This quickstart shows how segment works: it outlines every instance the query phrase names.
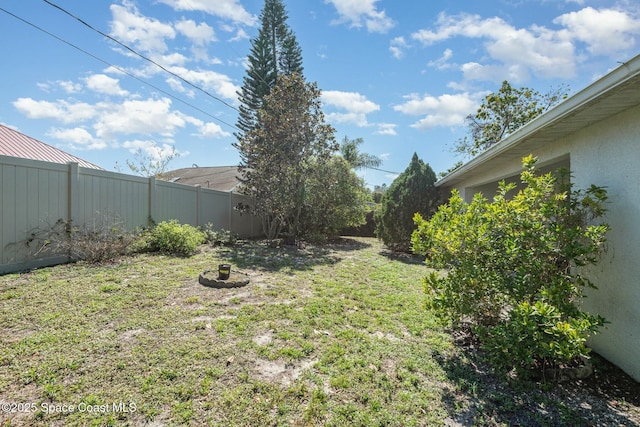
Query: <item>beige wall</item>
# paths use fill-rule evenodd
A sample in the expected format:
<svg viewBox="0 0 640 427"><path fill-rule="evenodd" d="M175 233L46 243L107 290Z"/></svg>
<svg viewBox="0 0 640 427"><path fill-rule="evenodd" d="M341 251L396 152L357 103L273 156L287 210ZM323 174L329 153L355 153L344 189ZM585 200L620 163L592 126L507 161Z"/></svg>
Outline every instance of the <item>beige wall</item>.
<svg viewBox="0 0 640 427"><path fill-rule="evenodd" d="M242 195L111 172L79 167L76 163L67 165L0 156L0 274L63 262L65 257L37 254L39 244L31 239L34 232L52 227L58 220L71 221L76 226L89 225L103 218L119 218L130 229L140 226L148 226L150 218L157 222L174 219L182 223L201 226L211 223L215 229L225 229L233 231L244 237L252 237L260 234L259 222L249 215L242 215L232 208L241 202L249 203L248 199Z"/></svg>
<svg viewBox="0 0 640 427"><path fill-rule="evenodd" d="M590 292L583 306L589 311L601 314L610 322L602 332L591 339L590 344L594 350L619 366L640 382L640 190L640 105L603 121L590 125L575 133L546 145L533 154L543 164L551 165L559 161L566 162L568 155L575 188L586 188L593 184L607 188L609 198L608 211L605 220L611 227L608 237L607 250L599 264L591 268L589 275L599 289ZM474 192L480 190L488 194L499 180L520 173L519 159L506 159L498 168L488 168L474 178L455 186L466 200L470 200ZM443 188L446 192L452 188Z"/></svg>

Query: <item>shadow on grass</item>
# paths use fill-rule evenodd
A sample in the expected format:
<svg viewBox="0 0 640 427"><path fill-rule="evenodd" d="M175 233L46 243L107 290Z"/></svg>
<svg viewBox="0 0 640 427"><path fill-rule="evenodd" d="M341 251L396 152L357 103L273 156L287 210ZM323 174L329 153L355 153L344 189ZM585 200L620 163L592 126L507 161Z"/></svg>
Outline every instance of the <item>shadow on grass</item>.
<svg viewBox="0 0 640 427"><path fill-rule="evenodd" d="M420 264L424 264L424 256L403 252L398 252L387 249L383 249L379 254L391 260L398 261L407 264L416 265Z"/></svg>
<svg viewBox="0 0 640 427"><path fill-rule="evenodd" d="M571 425L580 426L603 425L636 425L637 419L626 413L624 406L615 407L622 402L627 402L637 407L640 403L640 385L616 367L596 355L593 358L595 373L586 379L569 381L562 383L544 383L529 381L508 379L493 373L484 363L478 350L471 345L459 349L458 355L449 357L440 357L438 361L456 388L448 391L444 394L443 399L452 420L463 425L508 425L541 426Z"/></svg>
<svg viewBox="0 0 640 427"><path fill-rule="evenodd" d="M356 238L343 236L337 239L335 239L321 246L340 252L345 252L361 250L372 246L370 243L361 241Z"/></svg>
<svg viewBox="0 0 640 427"><path fill-rule="evenodd" d="M323 245L307 245L303 250L293 246L283 245L279 247L271 247L263 242L252 242L241 245L227 248L221 253L222 258L237 268L249 268L257 270L273 272L284 270L310 270L319 265L332 265L341 260L339 252L345 250L357 250L366 247L359 245L344 244L340 242Z"/></svg>

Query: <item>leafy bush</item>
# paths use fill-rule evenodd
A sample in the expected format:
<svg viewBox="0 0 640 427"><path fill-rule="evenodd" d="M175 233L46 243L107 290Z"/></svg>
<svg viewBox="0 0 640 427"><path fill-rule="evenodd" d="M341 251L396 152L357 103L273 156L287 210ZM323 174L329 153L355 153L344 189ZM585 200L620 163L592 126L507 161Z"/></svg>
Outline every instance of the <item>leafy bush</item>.
<svg viewBox="0 0 640 427"><path fill-rule="evenodd" d="M187 224L180 224L175 220L161 222L149 231L146 237L146 243L148 250L179 255L189 255L195 252L198 246L204 243L206 238L206 234L197 228Z"/></svg>
<svg viewBox="0 0 640 427"><path fill-rule="evenodd" d="M596 316L590 316L585 313L579 313L576 317L563 315L556 307L544 301L538 301L533 304L526 301L520 303L510 311L506 320L497 324L493 327L481 329L482 340L489 359L495 367L507 371L515 367L518 372L526 372L532 367L543 369L561 364L568 364L587 356L588 350L585 345L588 336L596 332L602 324L602 319Z"/></svg>
<svg viewBox="0 0 640 427"><path fill-rule="evenodd" d="M238 235L232 231L223 229L217 230L214 229L213 224L209 223L205 227L204 231L206 238L206 242L214 246L233 246L237 243Z"/></svg>
<svg viewBox="0 0 640 427"><path fill-rule="evenodd" d="M370 237L375 237L375 221L374 223L375 208L368 211L365 215L365 223L361 225L348 227L340 230L340 235L347 236Z"/></svg>
<svg viewBox="0 0 640 427"><path fill-rule="evenodd" d="M308 161L310 167L304 192L303 204L301 206L299 220L290 222L298 227L289 230L295 240L301 238L314 242L321 242L339 235L342 228L358 226L365 223L365 216L367 209L367 191L363 180L352 170L346 160L338 156L335 156L326 161L319 161L315 159Z"/></svg>
<svg viewBox="0 0 640 427"><path fill-rule="evenodd" d="M498 193L492 203L478 193L467 205L455 190L449 200L428 222L418 215L414 218L418 227L412 238L414 252L427 255L427 265L448 270L445 275L432 274L425 279L425 290L430 295L429 304L441 318L456 326L467 323L476 331L493 364L499 368L515 367L522 373L531 368L544 368L564 364L589 353L584 340L603 326L604 318L581 312L579 305L585 287L595 287L585 275L587 266L596 263L603 248L608 225L593 222L605 214L606 190L592 185L588 190L573 190L571 183L565 183L568 173L537 175L535 169L536 159L530 156L523 159L524 171L520 178L525 187L510 199L506 194L515 188L515 184L500 183Z"/></svg>
<svg viewBox="0 0 640 427"><path fill-rule="evenodd" d="M438 190L435 186L436 176L430 166L426 164L414 153L412 160L406 170L395 179L383 195L380 206L375 213L375 232L377 237L381 239L386 246L393 250L408 252L411 248L411 237L415 226L413 219L415 213L419 213L423 216L428 218L435 212L439 204Z"/></svg>
<svg viewBox="0 0 640 427"><path fill-rule="evenodd" d="M92 263L100 263L110 261L129 252L129 247L137 238L136 234L126 229L125 222L113 215L96 213L92 221L77 227L70 221L59 220L52 226L33 235L40 243L40 252L46 252L56 255L66 255L75 260L82 260Z"/></svg>

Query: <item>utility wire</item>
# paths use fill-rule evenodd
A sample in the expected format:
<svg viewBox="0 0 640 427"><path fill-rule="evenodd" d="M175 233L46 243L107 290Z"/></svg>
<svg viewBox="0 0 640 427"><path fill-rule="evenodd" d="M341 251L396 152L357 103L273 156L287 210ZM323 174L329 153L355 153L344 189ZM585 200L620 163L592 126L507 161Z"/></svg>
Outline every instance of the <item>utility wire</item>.
<svg viewBox="0 0 640 427"><path fill-rule="evenodd" d="M177 74L171 71L162 65L142 54L111 36L96 28L82 19L76 16L62 7L48 0L42 0L47 4L55 8L76 20L93 31L114 42L140 58L149 62L188 85L234 110L240 113L240 110ZM225 122L197 107L141 79L120 67L113 65L106 61L61 38L11 13L0 7L0 10L43 32L107 65L111 66L129 76L192 108L199 111L215 120L239 131L241 130L235 126ZM399 173L372 167L369 169L397 175ZM265 83L264 79L260 76L261 80Z"/></svg>
<svg viewBox="0 0 640 427"><path fill-rule="evenodd" d="M372 169L374 170L392 174L399 175L399 173L398 172L394 172L377 168L373 167L368 167L368 169Z"/></svg>
<svg viewBox="0 0 640 427"><path fill-rule="evenodd" d="M236 126L228 123L214 116L202 109L166 91L154 85L149 83L120 67L112 64L105 60L91 53L56 35L24 19L1 7L0 10L1 11L30 26L87 55L104 64L114 68L132 78L158 91L175 100L196 110L218 122L234 129L240 131Z"/></svg>
<svg viewBox="0 0 640 427"><path fill-rule="evenodd" d="M169 74L177 78L186 84L214 99L220 102L230 108L240 113L239 109L219 98L202 88L192 83L186 79L170 70L148 57L138 52L132 48L109 35L94 27L85 21L58 5L48 0L42 0L47 4L57 9L71 17L90 29L105 37L121 46L135 55L153 64Z"/></svg>

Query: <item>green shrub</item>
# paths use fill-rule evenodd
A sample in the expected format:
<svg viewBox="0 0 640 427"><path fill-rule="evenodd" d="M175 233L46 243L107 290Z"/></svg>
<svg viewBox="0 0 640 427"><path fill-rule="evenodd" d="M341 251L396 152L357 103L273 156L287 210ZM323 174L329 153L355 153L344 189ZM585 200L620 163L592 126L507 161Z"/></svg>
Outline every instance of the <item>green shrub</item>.
<svg viewBox="0 0 640 427"><path fill-rule="evenodd" d="M492 203L477 193L471 203L465 203L456 191L428 222L418 215L414 218L418 227L412 238L414 251L427 255L427 265L448 270L445 275L431 274L423 282L429 297L429 305L441 318L456 326L467 323L475 330L492 362L498 368L516 367L522 374L531 368L545 368L564 364L589 353L584 341L602 325L605 319L582 312L579 305L585 287L595 287L585 275L587 266L598 262L609 226L593 222L605 214L606 190L592 185L588 190L573 191L571 184L564 182L569 174L555 174L536 175L534 158L530 156L522 160L525 169L520 178L525 187L510 198L506 196L516 185L500 183L498 193Z"/></svg>
<svg viewBox="0 0 640 427"><path fill-rule="evenodd" d="M206 242L214 246L233 246L237 243L238 235L232 231L223 229L217 230L214 229L213 224L207 223L204 230Z"/></svg>
<svg viewBox="0 0 640 427"><path fill-rule="evenodd" d="M380 206L375 212L375 234L386 246L395 251L408 252L411 248L411 238L415 225L413 219L416 212L427 218L430 217L436 210L439 204L438 190L435 186L436 176L430 166L426 164L414 153L411 162L405 171L396 178L382 196Z"/></svg>
<svg viewBox="0 0 640 427"><path fill-rule="evenodd" d="M313 172L307 178L307 183L303 191L305 194L298 221L289 221L299 226L288 229L294 240L302 238L311 242L323 242L340 235L340 230L347 227L358 226L365 223L365 216L367 209L367 191L363 181L351 168L346 160L338 156L334 156L326 161L312 160L308 161Z"/></svg>
<svg viewBox="0 0 640 427"><path fill-rule="evenodd" d="M204 244L206 237L205 233L201 231L197 228L187 224L179 224L175 219L167 222L165 221L158 224L146 234L146 243L148 250L179 255L189 255L195 252L199 245Z"/></svg>
<svg viewBox="0 0 640 427"><path fill-rule="evenodd" d="M489 359L495 367L507 371L515 367L516 371L525 373L532 368L540 370L562 364L568 364L588 355L588 349L584 346L589 335L595 333L602 324L602 318L590 316L585 313L579 313L576 317L563 315L555 306L543 301L538 301L533 304L525 301L520 303L509 312L507 319L490 328L482 328L480 334Z"/></svg>

